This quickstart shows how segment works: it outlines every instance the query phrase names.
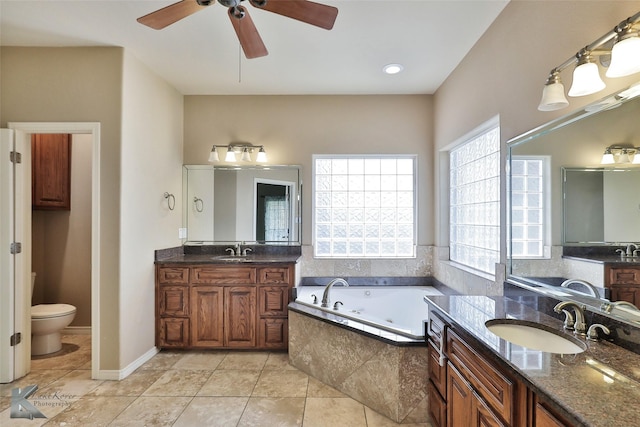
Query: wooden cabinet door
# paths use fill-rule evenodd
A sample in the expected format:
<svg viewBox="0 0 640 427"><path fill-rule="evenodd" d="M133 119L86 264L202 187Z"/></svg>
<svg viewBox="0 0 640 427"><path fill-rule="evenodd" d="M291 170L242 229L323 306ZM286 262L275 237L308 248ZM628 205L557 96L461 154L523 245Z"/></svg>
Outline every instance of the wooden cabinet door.
<svg viewBox="0 0 640 427"><path fill-rule="evenodd" d="M258 343L258 349L286 349L288 346L288 320L285 318L259 318Z"/></svg>
<svg viewBox="0 0 640 427"><path fill-rule="evenodd" d="M258 312L261 317L286 317L288 313L287 310L287 306L289 302L289 290L287 286L258 286Z"/></svg>
<svg viewBox="0 0 640 427"><path fill-rule="evenodd" d="M162 317L172 316L177 317L185 317L189 315L189 286L160 285L158 288L158 314Z"/></svg>
<svg viewBox="0 0 640 427"><path fill-rule="evenodd" d="M430 419L431 425L435 427L447 427L447 420L446 416L447 408L447 403L440 394L435 387L432 381L428 381L428 408Z"/></svg>
<svg viewBox="0 0 640 427"><path fill-rule="evenodd" d="M481 398L481 397L474 392L473 394L472 411L472 426L477 427L507 427L491 410Z"/></svg>
<svg viewBox="0 0 640 427"><path fill-rule="evenodd" d="M158 328L156 344L158 347L169 348L183 348L189 345L189 318L160 318L158 324Z"/></svg>
<svg viewBox="0 0 640 427"><path fill-rule="evenodd" d="M611 301L625 301L629 302L633 304L637 307L640 307L640 285L632 286L616 285L611 286Z"/></svg>
<svg viewBox="0 0 640 427"><path fill-rule="evenodd" d="M472 417L473 391L468 383L460 374L450 362L447 371L447 427L468 427L472 426Z"/></svg>
<svg viewBox="0 0 640 427"><path fill-rule="evenodd" d="M34 210L70 210L71 190L71 134L32 134L32 204Z"/></svg>
<svg viewBox="0 0 640 427"><path fill-rule="evenodd" d="M191 346L196 347L220 347L224 345L224 330L223 326L224 318L224 293L222 287L210 286L193 286L191 289Z"/></svg>
<svg viewBox="0 0 640 427"><path fill-rule="evenodd" d="M224 331L225 346L233 348L248 348L256 346L256 286L234 286L224 288L224 317L225 333Z"/></svg>

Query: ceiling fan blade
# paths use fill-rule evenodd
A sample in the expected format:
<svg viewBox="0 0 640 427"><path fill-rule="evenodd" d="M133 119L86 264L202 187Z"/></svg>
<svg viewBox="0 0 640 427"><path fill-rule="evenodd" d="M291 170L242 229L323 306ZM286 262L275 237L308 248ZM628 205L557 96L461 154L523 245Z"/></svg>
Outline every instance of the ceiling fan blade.
<svg viewBox="0 0 640 427"><path fill-rule="evenodd" d="M268 52L250 16L247 10L241 6L228 8L228 13L231 21L246 57L249 59L260 57L268 55Z"/></svg>
<svg viewBox="0 0 640 427"><path fill-rule="evenodd" d="M338 13L338 9L334 7L306 0L250 0L251 4L256 7L319 27L329 30L333 28Z"/></svg>
<svg viewBox="0 0 640 427"><path fill-rule="evenodd" d="M195 0L184 0L165 7L141 17L137 19L138 22L149 27L157 30L162 29L206 7L201 5Z"/></svg>

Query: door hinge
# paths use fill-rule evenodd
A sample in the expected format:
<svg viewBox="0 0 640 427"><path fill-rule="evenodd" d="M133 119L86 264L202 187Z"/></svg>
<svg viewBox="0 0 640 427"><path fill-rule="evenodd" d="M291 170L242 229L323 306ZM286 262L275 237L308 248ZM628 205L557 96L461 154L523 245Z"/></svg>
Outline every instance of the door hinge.
<svg viewBox="0 0 640 427"><path fill-rule="evenodd" d="M22 157L21 153L15 151L11 151L13 152L10 152L10 161L13 163L18 163L18 164L22 162Z"/></svg>
<svg viewBox="0 0 640 427"><path fill-rule="evenodd" d="M10 338L10 346L15 346L21 343L21 333L14 333Z"/></svg>
<svg viewBox="0 0 640 427"><path fill-rule="evenodd" d="M13 254L18 254L22 252L22 247L21 243L17 242L13 242L10 246L10 253Z"/></svg>

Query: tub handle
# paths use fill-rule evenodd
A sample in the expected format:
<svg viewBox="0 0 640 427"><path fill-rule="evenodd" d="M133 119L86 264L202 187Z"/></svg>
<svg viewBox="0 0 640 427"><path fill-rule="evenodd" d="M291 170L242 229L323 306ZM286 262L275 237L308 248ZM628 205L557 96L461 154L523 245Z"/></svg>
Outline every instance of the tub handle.
<svg viewBox="0 0 640 427"><path fill-rule="evenodd" d="M340 301L336 301L334 304L334 305L333 309L337 311L338 309L339 311L339 305L345 305Z"/></svg>
<svg viewBox="0 0 640 427"><path fill-rule="evenodd" d="M311 297L313 298L313 302L314 306L316 304L318 304L318 300L316 295L315 294L311 294Z"/></svg>

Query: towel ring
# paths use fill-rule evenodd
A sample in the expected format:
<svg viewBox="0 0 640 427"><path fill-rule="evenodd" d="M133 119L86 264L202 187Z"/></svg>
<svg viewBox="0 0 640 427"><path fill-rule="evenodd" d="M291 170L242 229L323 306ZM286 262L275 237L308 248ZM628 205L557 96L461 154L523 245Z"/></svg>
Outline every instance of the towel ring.
<svg viewBox="0 0 640 427"><path fill-rule="evenodd" d="M203 200L197 197L194 197L194 203L196 211L200 213L203 212Z"/></svg>
<svg viewBox="0 0 640 427"><path fill-rule="evenodd" d="M164 198L167 199L168 206L169 210L174 210L175 206L175 197L174 195L167 192L164 193Z"/></svg>

